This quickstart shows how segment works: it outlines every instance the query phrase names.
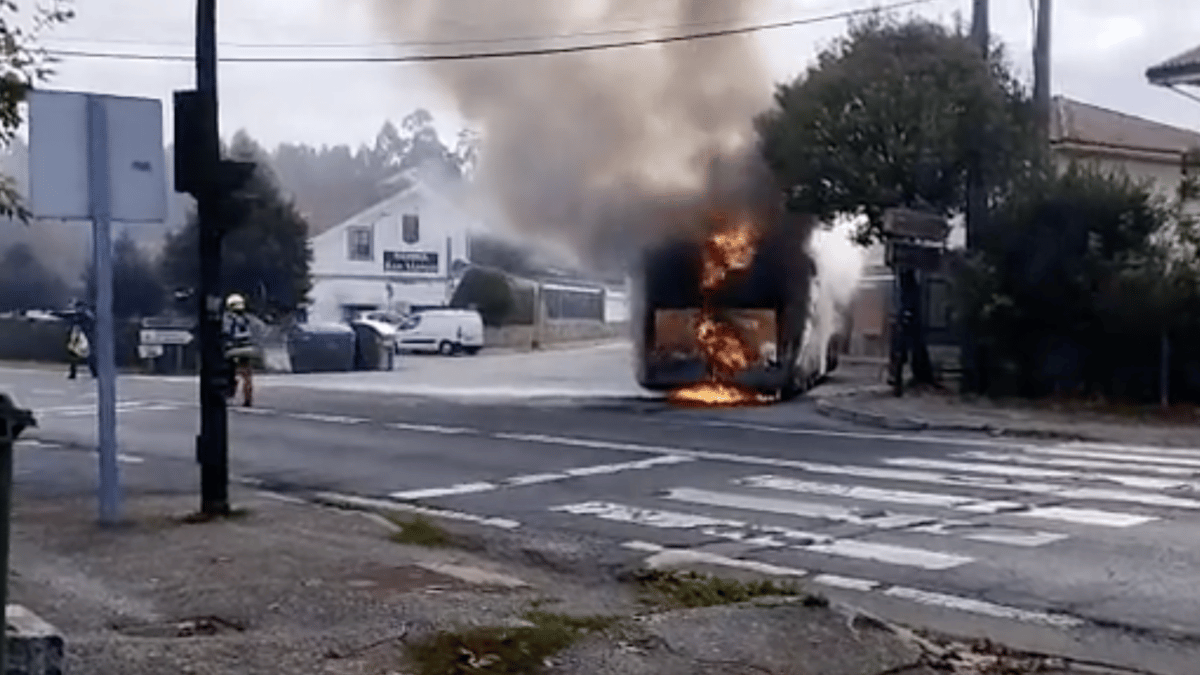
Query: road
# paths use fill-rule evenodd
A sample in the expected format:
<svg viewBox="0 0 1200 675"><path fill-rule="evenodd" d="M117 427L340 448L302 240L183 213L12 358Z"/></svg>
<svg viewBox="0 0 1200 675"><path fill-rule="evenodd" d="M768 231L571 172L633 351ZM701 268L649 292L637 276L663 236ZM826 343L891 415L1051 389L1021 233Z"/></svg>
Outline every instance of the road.
<svg viewBox="0 0 1200 675"><path fill-rule="evenodd" d="M239 478L275 491L401 501L475 518L504 529L579 537L634 557L673 558L796 574L882 614L960 628L973 624L1048 646L1065 634L1130 660L1161 659L1165 636L1172 649L1190 650L1200 630L1193 593L1200 585L1200 556L1193 535L1200 520L1200 451L1027 442L981 437L867 431L819 416L808 401L762 409L684 411L639 393L630 380L626 348L606 346L533 354L405 358L396 372L270 376L257 381L256 408L230 408L232 470ZM94 485L95 389L89 380L67 381L61 371L0 369L0 387L37 412L40 427L28 434L19 454L17 483L50 492ZM132 490L195 490L194 441L198 418L194 378L125 377L118 383L122 478Z"/></svg>

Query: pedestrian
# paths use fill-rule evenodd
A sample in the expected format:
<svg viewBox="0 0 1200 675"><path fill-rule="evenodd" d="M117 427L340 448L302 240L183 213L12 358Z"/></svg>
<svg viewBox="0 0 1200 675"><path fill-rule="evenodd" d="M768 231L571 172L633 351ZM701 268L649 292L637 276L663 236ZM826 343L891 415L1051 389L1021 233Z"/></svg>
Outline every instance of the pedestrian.
<svg viewBox="0 0 1200 675"><path fill-rule="evenodd" d="M68 335L67 345L69 364L68 379L76 379L79 362L85 361L93 378L97 377L96 357L91 347L94 322L90 313L84 303L76 301L72 309L71 318L71 325Z"/></svg>
<svg viewBox="0 0 1200 675"><path fill-rule="evenodd" d="M223 318L223 332L224 354L229 363L232 374L232 380L225 396L231 399L236 396L238 379L242 381L243 407L251 407L253 402L253 361L257 354L250 323L250 318L246 311L245 299L239 294L233 293L226 299L226 311Z"/></svg>

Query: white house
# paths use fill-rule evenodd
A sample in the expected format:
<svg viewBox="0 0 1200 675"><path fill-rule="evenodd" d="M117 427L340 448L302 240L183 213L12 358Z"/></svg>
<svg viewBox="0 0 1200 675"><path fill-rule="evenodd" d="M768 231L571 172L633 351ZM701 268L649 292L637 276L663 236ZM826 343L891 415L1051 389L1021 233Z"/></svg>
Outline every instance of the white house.
<svg viewBox="0 0 1200 675"><path fill-rule="evenodd" d="M455 279L468 262L471 233L483 231L482 223L436 191L418 180L408 189L311 238L313 287L308 317L312 322L340 322L361 311L384 310L402 310L411 305L443 305L449 303Z"/></svg>

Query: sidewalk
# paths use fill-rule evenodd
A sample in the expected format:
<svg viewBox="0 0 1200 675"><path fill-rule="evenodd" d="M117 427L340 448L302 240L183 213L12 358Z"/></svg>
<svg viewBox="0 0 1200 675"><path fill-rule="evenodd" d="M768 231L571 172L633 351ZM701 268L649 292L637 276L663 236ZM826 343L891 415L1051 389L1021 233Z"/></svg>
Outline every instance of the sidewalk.
<svg viewBox="0 0 1200 675"><path fill-rule="evenodd" d="M906 390L903 397L897 397L880 380L880 368L856 364L836 372L830 385L823 385L812 394L818 411L827 416L866 426L906 431L948 431L986 433L1001 436L1068 440L1151 446L1200 448L1200 408L1178 406L1166 412L1152 405L1137 409L1083 404L1079 402L1043 402L1023 400L994 400L983 398L964 398L952 392Z"/></svg>
<svg viewBox="0 0 1200 675"><path fill-rule="evenodd" d="M646 589L670 590L693 584L711 598L753 586L703 586L687 577L625 574L590 578L531 564L532 554L497 557L476 525L418 522L403 529L407 544L394 541L398 527L378 515L324 508L258 492L235 492L235 502L247 511L229 520L190 525L180 519L194 505L194 496L136 496L126 503L129 525L104 531L92 524L89 501L18 499L13 522L13 578L10 598L60 628L67 638L66 672L94 675L205 675L278 674L373 675L529 672L536 666L551 674L821 673L825 675L932 675L936 672L1075 673L1071 670L967 670L972 659L949 660L941 647L805 593L782 599L784 585L746 593L750 601L646 605ZM957 665L947 671L930 669L940 661Z"/></svg>

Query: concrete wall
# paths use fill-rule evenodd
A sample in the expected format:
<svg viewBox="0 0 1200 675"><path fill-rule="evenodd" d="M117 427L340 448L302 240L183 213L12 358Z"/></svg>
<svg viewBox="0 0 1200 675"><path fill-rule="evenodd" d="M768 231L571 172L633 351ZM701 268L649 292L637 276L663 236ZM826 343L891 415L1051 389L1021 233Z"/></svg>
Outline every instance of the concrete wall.
<svg viewBox="0 0 1200 675"><path fill-rule="evenodd" d="M541 345L557 344L619 338L626 337L629 333L629 323L612 323L592 321L551 320L544 324L536 336ZM528 349L533 346L535 339L535 330L533 326L509 326L485 329L485 347L501 348Z"/></svg>

